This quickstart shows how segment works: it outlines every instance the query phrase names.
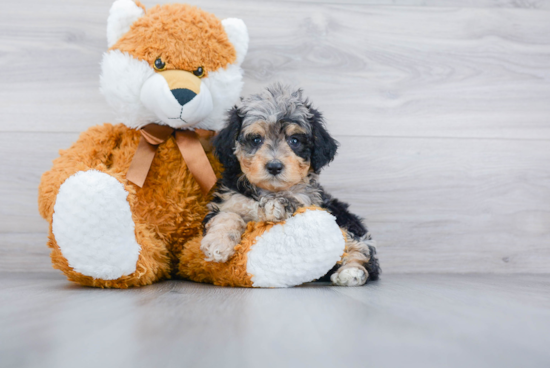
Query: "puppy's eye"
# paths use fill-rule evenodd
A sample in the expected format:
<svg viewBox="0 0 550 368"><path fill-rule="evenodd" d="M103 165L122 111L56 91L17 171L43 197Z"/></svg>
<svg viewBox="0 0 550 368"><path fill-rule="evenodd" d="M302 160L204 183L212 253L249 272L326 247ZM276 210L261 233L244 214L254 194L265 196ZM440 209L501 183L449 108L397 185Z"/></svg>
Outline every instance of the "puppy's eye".
<svg viewBox="0 0 550 368"><path fill-rule="evenodd" d="M263 142L264 140L262 136L258 134L249 134L241 137L237 139L240 143L245 145L250 148L256 148L260 146Z"/></svg>
<svg viewBox="0 0 550 368"><path fill-rule="evenodd" d="M300 141L295 137L290 137L288 140L288 144L292 147L298 147L296 146L300 145Z"/></svg>
<svg viewBox="0 0 550 368"><path fill-rule="evenodd" d="M193 74L198 77L201 78L204 76L205 72L203 68L204 67L198 67L197 69L193 71Z"/></svg>
<svg viewBox="0 0 550 368"><path fill-rule="evenodd" d="M165 61L164 63L160 57L156 59L154 63L154 68L159 71L161 71L165 69L166 67Z"/></svg>

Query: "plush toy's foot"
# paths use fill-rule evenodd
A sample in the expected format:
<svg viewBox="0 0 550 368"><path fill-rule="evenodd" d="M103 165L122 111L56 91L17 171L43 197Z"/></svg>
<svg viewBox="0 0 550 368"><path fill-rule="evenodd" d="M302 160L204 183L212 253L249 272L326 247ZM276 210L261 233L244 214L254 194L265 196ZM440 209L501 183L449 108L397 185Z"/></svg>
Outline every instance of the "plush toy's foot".
<svg viewBox="0 0 550 368"><path fill-rule="evenodd" d="M331 280L334 285L341 286L360 286L365 284L367 280L368 276L367 272L363 267L354 265L346 266L339 268L335 273L331 275Z"/></svg>
<svg viewBox="0 0 550 368"><path fill-rule="evenodd" d="M134 233L134 224L129 204L126 199L128 195L121 183L111 176L102 172L91 170L83 172L79 172L66 180L60 188L54 209L52 228L58 245L69 264L74 270L84 275L100 279L111 280L133 273L136 269L136 265L141 247L136 241Z"/></svg>
<svg viewBox="0 0 550 368"><path fill-rule="evenodd" d="M132 218L132 213L128 198L129 194L121 182L114 177L101 171L90 170L76 173L65 181L60 187L54 208L52 227L51 245L54 250L52 257L55 267L61 269L71 280L87 285L106 287L125 287L151 283L158 277L150 272L161 268L152 261L151 248L162 248L151 234L147 234L143 226L136 226ZM142 269L136 272L141 261ZM135 236L140 235L139 244ZM144 263L149 263L145 269Z"/></svg>
<svg viewBox="0 0 550 368"><path fill-rule="evenodd" d="M186 244L180 258L179 275L185 278L200 282L207 282L224 286L261 287L290 287L314 280L324 275L341 259L345 245L344 235L336 223L334 217L325 211L317 209L300 209L294 216L279 224L274 224L269 222L249 223L240 243L235 248L235 253L226 263L206 262L204 253L200 249L201 237L195 238Z"/></svg>
<svg viewBox="0 0 550 368"><path fill-rule="evenodd" d="M298 285L321 277L339 261L344 250L345 242L341 231L335 221L333 216L322 210L307 210L288 219L284 223L275 225L258 239L248 255L247 272L252 275L252 286L257 287L286 287Z"/></svg>

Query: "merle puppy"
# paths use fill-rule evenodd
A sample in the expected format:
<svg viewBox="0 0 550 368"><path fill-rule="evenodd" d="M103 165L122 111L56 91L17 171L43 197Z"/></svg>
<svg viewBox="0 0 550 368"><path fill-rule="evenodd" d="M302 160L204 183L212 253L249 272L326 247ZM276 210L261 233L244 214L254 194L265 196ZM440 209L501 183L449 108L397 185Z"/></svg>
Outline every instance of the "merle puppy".
<svg viewBox="0 0 550 368"><path fill-rule="evenodd" d="M295 90L277 83L262 92L243 100L240 107L235 107L230 111L228 124L214 140L215 151L225 170L214 194L213 200L208 206L210 211L204 220L205 234L200 247L210 261L225 262L234 252L234 247L239 243L248 221L281 221L290 217L300 207L315 205L323 208L336 217L337 224L346 232L346 252L341 263L335 266L323 279L330 279L335 285L350 286L362 285L368 280L377 280L380 270L375 250L368 232L360 218L348 211L348 205L330 196L318 182L318 174L323 167L333 160L337 150L337 143L326 131L322 116L302 94L302 90Z"/></svg>

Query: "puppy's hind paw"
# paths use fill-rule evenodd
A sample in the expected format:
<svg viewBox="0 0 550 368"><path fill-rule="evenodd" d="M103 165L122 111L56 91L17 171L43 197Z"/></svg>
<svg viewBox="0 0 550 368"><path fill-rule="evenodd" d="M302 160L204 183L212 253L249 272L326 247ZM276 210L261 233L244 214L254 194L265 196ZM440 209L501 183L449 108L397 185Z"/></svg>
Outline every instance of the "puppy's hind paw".
<svg viewBox="0 0 550 368"><path fill-rule="evenodd" d="M367 280L368 275L364 268L355 266L351 266L347 267L344 266L336 271L332 276L331 274L331 280L334 285L341 286L360 286L365 284Z"/></svg>

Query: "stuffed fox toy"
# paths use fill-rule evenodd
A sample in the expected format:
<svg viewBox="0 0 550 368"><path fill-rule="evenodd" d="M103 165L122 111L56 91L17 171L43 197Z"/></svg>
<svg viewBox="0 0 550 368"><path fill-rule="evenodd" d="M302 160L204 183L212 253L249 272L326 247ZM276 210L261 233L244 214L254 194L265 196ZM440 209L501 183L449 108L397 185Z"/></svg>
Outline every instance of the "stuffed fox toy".
<svg viewBox="0 0 550 368"><path fill-rule="evenodd" d="M69 149L61 151L51 170L43 174L39 189L39 212L49 223L49 243L53 265L73 281L86 286L117 288L142 286L173 277L180 277L219 285L273 287L293 286L318 278L331 269L344 252L344 238L332 216L321 210L302 210L284 224L251 223L231 259L223 263L207 262L200 249L200 241L191 241L202 234L202 221L207 213L206 205L211 197L211 189L220 176L221 166L212 153L210 138L223 127L227 111L238 101L243 83L241 66L248 47L248 32L240 19L220 19L193 6L178 4L156 6L148 10L136 0L116 0L110 11L107 27L108 50L103 57L100 90L117 115L118 125L105 124L89 128ZM309 221L313 221L314 235L303 232ZM315 259L314 264L300 262L300 256ZM280 266L294 264L293 269Z"/></svg>

